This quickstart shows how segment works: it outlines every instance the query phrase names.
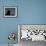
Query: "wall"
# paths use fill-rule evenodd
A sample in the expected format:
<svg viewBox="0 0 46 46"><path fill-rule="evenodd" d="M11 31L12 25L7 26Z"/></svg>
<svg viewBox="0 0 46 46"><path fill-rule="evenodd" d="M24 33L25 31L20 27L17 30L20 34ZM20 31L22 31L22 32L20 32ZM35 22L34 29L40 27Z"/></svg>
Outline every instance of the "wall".
<svg viewBox="0 0 46 46"><path fill-rule="evenodd" d="M17 18L4 18L3 15L3 10L5 9L2 9L6 6L16 6L17 8L18 4L18 0L0 0L0 44L7 44L9 42L8 38L8 34L11 32L16 32L16 36L18 31L17 30ZM17 38L15 42L17 43L17 41L18 43Z"/></svg>
<svg viewBox="0 0 46 46"><path fill-rule="evenodd" d="M20 10L19 14L20 12L19 20L20 22L18 23L25 24L46 24L46 20L45 22L46 16L46 12L45 14L46 10L46 0L19 0L19 9L20 7L19 12Z"/></svg>
<svg viewBox="0 0 46 46"><path fill-rule="evenodd" d="M20 24L46 24L46 0L0 0L0 44L5 44L6 43L7 45L8 41L7 37L10 31L11 32L16 32L17 35L18 30L17 29L17 25ZM4 18L3 15L3 7L5 7L6 6L16 6L18 9L18 16L15 18ZM17 44L17 40L16 38L16 42Z"/></svg>

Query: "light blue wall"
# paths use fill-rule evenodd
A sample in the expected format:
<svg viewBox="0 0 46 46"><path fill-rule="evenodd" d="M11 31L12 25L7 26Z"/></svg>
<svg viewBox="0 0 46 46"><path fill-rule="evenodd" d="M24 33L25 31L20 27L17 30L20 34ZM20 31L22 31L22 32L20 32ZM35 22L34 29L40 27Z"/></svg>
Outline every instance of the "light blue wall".
<svg viewBox="0 0 46 46"><path fill-rule="evenodd" d="M0 44L3 43L8 43L8 41L7 37L10 31L11 32L16 32L17 35L18 30L17 29L17 25L20 24L46 24L46 0L0 0ZM6 6L16 6L18 9L18 16L15 18L4 18L3 15L3 7L5 7ZM17 39L16 42L17 44Z"/></svg>
<svg viewBox="0 0 46 46"><path fill-rule="evenodd" d="M0 0L0 45L2 43L6 44L4 43L8 43L8 34L11 32L16 32L16 36L17 34L17 22L18 18L4 18L3 15L3 8L6 6L16 6L18 9L18 0ZM17 43L17 38L15 42Z"/></svg>

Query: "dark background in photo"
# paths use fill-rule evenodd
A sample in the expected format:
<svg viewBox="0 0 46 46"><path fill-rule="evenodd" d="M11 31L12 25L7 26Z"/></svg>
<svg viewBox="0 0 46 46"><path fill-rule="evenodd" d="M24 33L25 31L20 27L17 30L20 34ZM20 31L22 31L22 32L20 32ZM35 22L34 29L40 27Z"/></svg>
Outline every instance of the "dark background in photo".
<svg viewBox="0 0 46 46"><path fill-rule="evenodd" d="M15 8L5 8L5 16L15 16Z"/></svg>

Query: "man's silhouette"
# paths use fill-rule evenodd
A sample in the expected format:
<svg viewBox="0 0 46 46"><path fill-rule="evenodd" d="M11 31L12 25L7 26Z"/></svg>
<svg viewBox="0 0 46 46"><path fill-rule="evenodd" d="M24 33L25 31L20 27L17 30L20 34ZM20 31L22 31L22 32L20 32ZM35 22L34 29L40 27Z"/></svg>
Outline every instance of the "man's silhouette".
<svg viewBox="0 0 46 46"><path fill-rule="evenodd" d="M9 9L5 15L10 15L10 11Z"/></svg>

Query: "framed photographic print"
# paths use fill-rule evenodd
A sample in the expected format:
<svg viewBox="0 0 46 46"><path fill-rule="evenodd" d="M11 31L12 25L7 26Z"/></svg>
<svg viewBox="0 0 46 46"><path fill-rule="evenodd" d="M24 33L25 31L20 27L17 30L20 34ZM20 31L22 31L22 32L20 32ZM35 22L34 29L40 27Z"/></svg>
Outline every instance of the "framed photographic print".
<svg viewBox="0 0 46 46"><path fill-rule="evenodd" d="M38 41L46 41L46 24L19 24L18 27L18 42L22 42L20 41L25 40Z"/></svg>
<svg viewBox="0 0 46 46"><path fill-rule="evenodd" d="M17 7L4 7L4 17L16 17L17 15Z"/></svg>

